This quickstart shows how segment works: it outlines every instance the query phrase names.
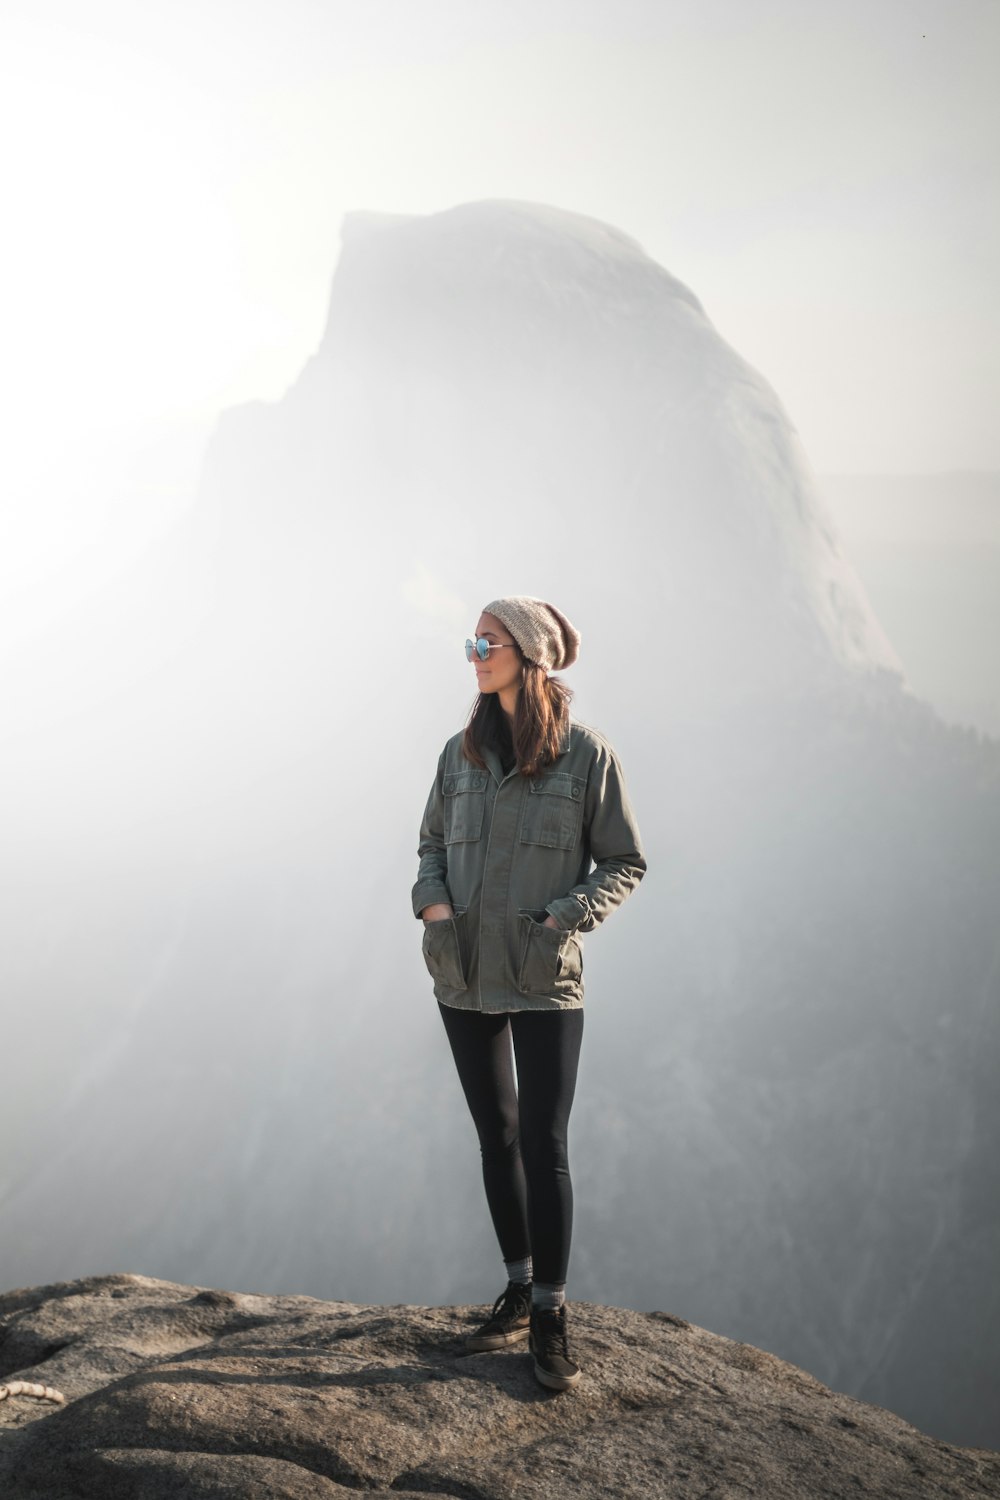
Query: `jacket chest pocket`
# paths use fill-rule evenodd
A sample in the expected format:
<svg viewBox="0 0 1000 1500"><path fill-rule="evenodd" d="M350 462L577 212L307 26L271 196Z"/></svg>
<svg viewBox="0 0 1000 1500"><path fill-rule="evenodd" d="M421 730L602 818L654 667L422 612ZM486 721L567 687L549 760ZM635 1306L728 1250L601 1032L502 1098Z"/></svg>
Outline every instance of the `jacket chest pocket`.
<svg viewBox="0 0 1000 1500"><path fill-rule="evenodd" d="M444 803L444 839L446 845L463 842L480 840L486 805L486 772L468 770L449 774L445 777L443 785Z"/></svg>
<svg viewBox="0 0 1000 1500"><path fill-rule="evenodd" d="M525 801L520 836L521 842L557 849L573 849L581 837L584 798L586 782L584 778L561 772L552 772L535 778L530 782Z"/></svg>

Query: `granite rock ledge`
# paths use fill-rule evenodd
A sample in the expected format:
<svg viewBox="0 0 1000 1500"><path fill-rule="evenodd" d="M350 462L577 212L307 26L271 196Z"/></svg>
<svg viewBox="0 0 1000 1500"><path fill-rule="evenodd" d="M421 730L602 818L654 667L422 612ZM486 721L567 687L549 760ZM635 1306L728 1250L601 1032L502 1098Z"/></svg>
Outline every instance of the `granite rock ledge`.
<svg viewBox="0 0 1000 1500"><path fill-rule="evenodd" d="M261 1296L187 1286L119 1273L0 1294L0 1381L39 1381L66 1394L65 1407L18 1397L0 1403L0 1492L6 1500L197 1500L238 1495L243 1500L325 1500L361 1490L375 1496L452 1500L582 1500L765 1496L770 1500L869 1496L897 1500L1000 1496L1000 1454L960 1449L923 1435L894 1414L835 1393L776 1357L708 1332L669 1314L574 1303L572 1332L585 1377L576 1391L558 1396L540 1389L524 1351L467 1355L462 1338L482 1309L443 1307L369 1307L296 1296Z"/></svg>

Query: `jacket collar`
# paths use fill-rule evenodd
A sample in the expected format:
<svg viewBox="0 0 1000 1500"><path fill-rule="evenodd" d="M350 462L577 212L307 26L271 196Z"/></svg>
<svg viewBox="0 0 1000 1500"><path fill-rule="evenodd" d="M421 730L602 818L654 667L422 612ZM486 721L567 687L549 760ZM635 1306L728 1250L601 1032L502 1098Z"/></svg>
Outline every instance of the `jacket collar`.
<svg viewBox="0 0 1000 1500"><path fill-rule="evenodd" d="M482 754L488 769L499 786L504 779L504 774L498 756L494 750L490 748L484 748Z"/></svg>
<svg viewBox="0 0 1000 1500"><path fill-rule="evenodd" d="M486 747L483 752L484 759L489 770L497 784L501 783L504 779L504 774L498 757L495 751ZM571 727L568 718L564 725L560 742L559 755L565 754L570 749L571 733Z"/></svg>

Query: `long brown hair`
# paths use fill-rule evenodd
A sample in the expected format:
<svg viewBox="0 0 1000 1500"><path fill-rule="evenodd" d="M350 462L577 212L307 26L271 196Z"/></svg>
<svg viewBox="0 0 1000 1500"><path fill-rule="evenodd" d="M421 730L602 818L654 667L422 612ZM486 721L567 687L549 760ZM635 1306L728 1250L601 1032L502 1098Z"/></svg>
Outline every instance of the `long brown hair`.
<svg viewBox="0 0 1000 1500"><path fill-rule="evenodd" d="M463 751L466 759L479 768L485 768L484 750L491 749L499 753L506 743L511 745L519 774L532 776L556 759L560 752L564 731L569 719L569 705L574 693L561 680L549 677L543 667L525 660L515 642L515 647L522 662L522 679L511 732L498 695L479 693L473 706L463 735Z"/></svg>

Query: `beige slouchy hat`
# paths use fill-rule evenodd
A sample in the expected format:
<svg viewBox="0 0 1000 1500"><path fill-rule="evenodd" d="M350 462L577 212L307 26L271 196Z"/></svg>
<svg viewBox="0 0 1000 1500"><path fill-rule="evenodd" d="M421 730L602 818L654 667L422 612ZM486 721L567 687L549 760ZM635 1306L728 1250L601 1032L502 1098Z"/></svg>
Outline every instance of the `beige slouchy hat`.
<svg viewBox="0 0 1000 1500"><path fill-rule="evenodd" d="M494 616L509 630L527 660L538 664L547 671L562 670L573 664L578 656L580 635L566 617L550 603L530 596L511 596L496 600L486 605L484 611Z"/></svg>

